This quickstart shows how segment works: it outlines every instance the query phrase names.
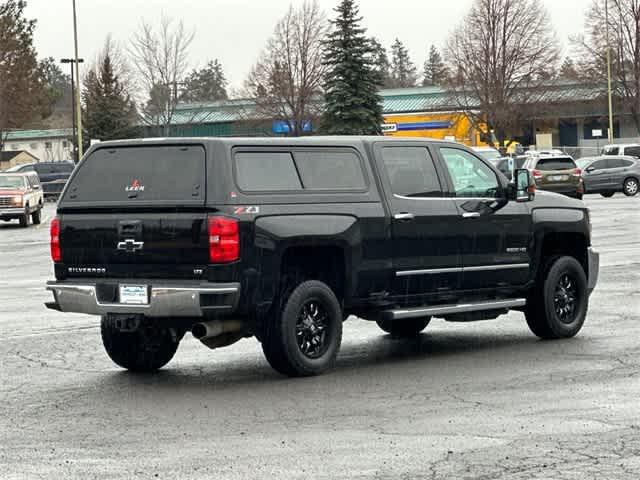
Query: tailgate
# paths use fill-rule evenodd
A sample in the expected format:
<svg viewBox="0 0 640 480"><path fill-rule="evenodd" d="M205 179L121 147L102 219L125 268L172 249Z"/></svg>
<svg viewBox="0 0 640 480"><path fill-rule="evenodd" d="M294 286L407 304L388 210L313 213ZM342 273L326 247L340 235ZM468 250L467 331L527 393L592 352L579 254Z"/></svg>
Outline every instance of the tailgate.
<svg viewBox="0 0 640 480"><path fill-rule="evenodd" d="M129 278L201 278L206 271L208 260L208 242L205 213L184 213L156 212L139 214L100 214L96 213L78 214L69 213L61 216L61 228L60 239L62 250L62 263L70 277L103 276Z"/></svg>

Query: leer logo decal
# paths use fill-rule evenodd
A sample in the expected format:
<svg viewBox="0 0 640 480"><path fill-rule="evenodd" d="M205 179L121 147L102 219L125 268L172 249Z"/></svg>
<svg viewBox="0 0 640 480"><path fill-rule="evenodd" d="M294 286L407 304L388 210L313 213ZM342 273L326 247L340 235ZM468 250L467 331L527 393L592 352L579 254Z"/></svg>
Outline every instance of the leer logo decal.
<svg viewBox="0 0 640 480"><path fill-rule="evenodd" d="M139 180L138 179L134 179L131 184L131 185L125 187L125 191L128 192L142 192L145 190L145 186L141 184Z"/></svg>

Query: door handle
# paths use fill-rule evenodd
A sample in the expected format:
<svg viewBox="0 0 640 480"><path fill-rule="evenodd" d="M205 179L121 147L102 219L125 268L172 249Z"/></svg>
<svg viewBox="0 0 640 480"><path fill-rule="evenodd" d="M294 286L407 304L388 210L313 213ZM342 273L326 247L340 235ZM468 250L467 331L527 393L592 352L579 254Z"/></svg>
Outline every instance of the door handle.
<svg viewBox="0 0 640 480"><path fill-rule="evenodd" d="M394 215L394 219L396 220L403 221L409 221L414 219L415 218L413 214L406 212L402 212L404 213L399 213Z"/></svg>
<svg viewBox="0 0 640 480"><path fill-rule="evenodd" d="M467 213L463 213L462 216L464 218L478 218L482 215L478 212L465 212Z"/></svg>

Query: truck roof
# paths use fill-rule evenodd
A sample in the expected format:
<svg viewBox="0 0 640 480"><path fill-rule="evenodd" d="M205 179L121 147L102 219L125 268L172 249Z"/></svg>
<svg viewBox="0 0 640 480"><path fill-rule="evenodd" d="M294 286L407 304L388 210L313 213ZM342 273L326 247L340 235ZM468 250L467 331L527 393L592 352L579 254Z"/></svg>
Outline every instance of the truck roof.
<svg viewBox="0 0 640 480"><path fill-rule="evenodd" d="M306 137L157 137L138 139L119 140L107 141L95 144L96 147L132 145L159 144L175 144L211 142L232 146L240 145L249 146L316 146L329 144L343 146L368 144L378 141L405 143L424 141L432 143L458 145L454 142L423 137L397 137L375 136L308 136Z"/></svg>

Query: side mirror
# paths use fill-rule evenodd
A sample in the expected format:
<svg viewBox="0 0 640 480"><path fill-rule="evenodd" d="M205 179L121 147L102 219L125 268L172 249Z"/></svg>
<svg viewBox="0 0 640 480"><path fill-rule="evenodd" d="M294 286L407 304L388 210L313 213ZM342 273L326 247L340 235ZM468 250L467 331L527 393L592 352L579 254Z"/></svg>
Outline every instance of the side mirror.
<svg viewBox="0 0 640 480"><path fill-rule="evenodd" d="M590 173L594 171L595 169L595 167L591 166L590 166L586 169L587 170L585 171Z"/></svg>
<svg viewBox="0 0 640 480"><path fill-rule="evenodd" d="M510 200L514 200L520 203L523 202L528 202L533 200L535 196L535 181L528 169L516 169L514 176L514 181L510 183Z"/></svg>

